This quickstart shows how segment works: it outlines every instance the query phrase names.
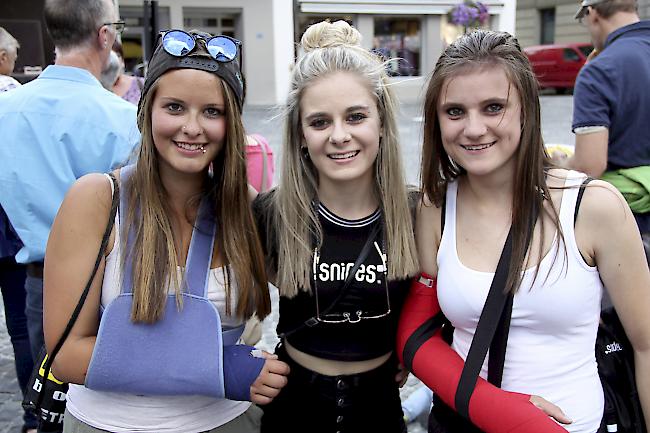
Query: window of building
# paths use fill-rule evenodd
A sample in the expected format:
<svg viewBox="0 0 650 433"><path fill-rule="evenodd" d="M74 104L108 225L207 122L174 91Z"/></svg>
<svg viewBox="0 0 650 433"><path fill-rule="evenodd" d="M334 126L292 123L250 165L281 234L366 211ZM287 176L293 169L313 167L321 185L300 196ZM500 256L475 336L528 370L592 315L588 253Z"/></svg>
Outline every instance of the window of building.
<svg viewBox="0 0 650 433"><path fill-rule="evenodd" d="M124 20L126 24L125 30L121 37L123 48L126 71L138 74L142 74L143 60L143 48L144 22L144 11L142 6L121 6L119 9L120 18ZM170 11L169 7L158 7L158 27L161 29L170 29Z"/></svg>
<svg viewBox="0 0 650 433"><path fill-rule="evenodd" d="M217 35L221 34L236 38L236 14L214 8L205 8L183 7L183 23L185 29L196 29Z"/></svg>
<svg viewBox="0 0 650 433"><path fill-rule="evenodd" d="M419 18L399 17L379 17L374 19L374 27L373 50L387 59L397 59L390 62L387 68L390 76L420 76L421 38L421 22Z"/></svg>
<svg viewBox="0 0 650 433"><path fill-rule="evenodd" d="M550 44L554 43L555 25L555 11L554 7L549 9L544 9L540 10L540 44Z"/></svg>

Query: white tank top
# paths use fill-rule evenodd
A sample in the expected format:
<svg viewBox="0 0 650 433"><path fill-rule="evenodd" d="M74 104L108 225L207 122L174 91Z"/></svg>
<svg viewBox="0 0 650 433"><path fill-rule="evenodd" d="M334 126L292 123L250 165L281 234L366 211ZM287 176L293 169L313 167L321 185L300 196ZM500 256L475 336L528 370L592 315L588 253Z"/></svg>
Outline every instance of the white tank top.
<svg viewBox="0 0 650 433"><path fill-rule="evenodd" d="M560 222L565 241L557 248L559 240L556 235L550 250L539 264L539 273L533 284L534 268L525 270L522 283L514 298L511 323L507 345L502 386L505 390L541 396L560 407L574 423L564 426L571 433L593 433L597 431L603 414L604 400L595 357L595 342L600 313L600 305L603 287L597 268L588 266L580 254L575 238L574 227L574 210L579 188L570 188L563 191L560 213ZM493 273L476 271L460 263L456 247L456 213L457 181L448 185L444 230L437 258L438 268L438 295L441 309L455 328L452 347L465 360L494 275ZM585 175L570 171L565 186L579 186ZM487 378L487 358L481 372L481 377Z"/></svg>
<svg viewBox="0 0 650 433"><path fill-rule="evenodd" d="M77 419L96 428L113 432L174 433L204 432L225 424L246 411L250 407L250 402L240 402L203 396L138 396L130 394L93 391L81 385L71 384L67 396L67 409ZM107 257L102 288L101 304L104 309L120 292L121 273L120 266L119 215L115 216L115 240L112 251ZM233 327L241 324L242 320L234 316L226 316L226 303L224 274L225 268L211 269L208 286L208 298L218 309L223 327ZM229 281L231 293L231 311L236 311L237 289L236 279L231 277Z"/></svg>

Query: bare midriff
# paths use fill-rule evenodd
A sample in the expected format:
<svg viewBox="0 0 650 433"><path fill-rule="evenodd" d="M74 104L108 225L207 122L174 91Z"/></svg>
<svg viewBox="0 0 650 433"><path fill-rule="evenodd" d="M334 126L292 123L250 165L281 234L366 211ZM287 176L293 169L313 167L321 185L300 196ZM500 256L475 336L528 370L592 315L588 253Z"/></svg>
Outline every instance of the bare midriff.
<svg viewBox="0 0 650 433"><path fill-rule="evenodd" d="M320 374L329 376L348 375L366 372L374 369L385 363L390 357L392 352L387 353L379 357L368 360L360 361L344 361L325 359L310 355L295 348L285 339L284 343L287 353L295 362L308 369Z"/></svg>

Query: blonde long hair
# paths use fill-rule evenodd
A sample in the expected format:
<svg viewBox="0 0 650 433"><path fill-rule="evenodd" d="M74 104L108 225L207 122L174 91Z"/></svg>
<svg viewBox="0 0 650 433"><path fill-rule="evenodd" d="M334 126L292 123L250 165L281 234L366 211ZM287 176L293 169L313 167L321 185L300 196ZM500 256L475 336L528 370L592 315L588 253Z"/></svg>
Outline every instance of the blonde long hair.
<svg viewBox="0 0 650 433"><path fill-rule="evenodd" d="M142 137L136 168L127 185L129 196L129 210L125 226L122 232L123 257L126 257L126 228L134 227L135 238L131 248L133 267L132 279L134 299L131 317L134 322L153 323L160 319L164 311L169 285L173 285L176 292L177 305L181 307L181 285L177 278L178 254L177 246L178 239L172 228L167 194L160 177L158 156L152 136L152 106L157 88L157 81L143 97L142 108L139 112L138 123ZM270 301L262 251L249 204L244 150L245 136L237 100L229 86L219 79L226 107L226 135L223 148L212 162L214 173L211 177L206 173L202 192L197 196L188 199L186 210L196 206L202 196L209 197L219 224L215 248L219 245L226 263L230 263L237 279L239 289L236 311L237 317L248 318L254 313L261 319L270 313ZM230 294L229 274L226 272L226 312L230 314Z"/></svg>
<svg viewBox="0 0 650 433"><path fill-rule="evenodd" d="M305 90L312 82L331 73L342 71L355 73L367 81L369 89L375 97L382 124L379 150L374 166L375 192L380 199L383 213L385 242L387 247L390 279L405 278L415 274L419 270L413 234L413 227L403 172L395 116L395 100L389 89L385 66L380 59L360 46L360 33L344 21L332 22L325 21L310 26L301 39L301 46L305 52L293 69L285 111L285 129L281 181L271 204L274 227L277 231L278 261L279 265L276 280L282 296L295 296L299 290L310 291L310 268L312 249L312 235L322 240L322 229L311 201L317 197L318 173L313 164L300 150L303 138L300 116L300 101Z"/></svg>

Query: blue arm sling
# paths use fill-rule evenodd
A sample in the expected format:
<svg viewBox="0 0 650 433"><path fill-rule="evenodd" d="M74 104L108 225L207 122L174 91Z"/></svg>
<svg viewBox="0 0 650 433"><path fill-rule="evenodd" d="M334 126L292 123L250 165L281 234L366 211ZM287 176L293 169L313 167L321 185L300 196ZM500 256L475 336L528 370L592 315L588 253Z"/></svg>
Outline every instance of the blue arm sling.
<svg viewBox="0 0 650 433"><path fill-rule="evenodd" d="M243 326L223 331L218 310L207 298L209 275L217 223L208 201L202 199L192 235L185 271L182 309L177 307L175 294L168 294L163 318L152 324L131 322L133 295L131 274L133 261L130 253L135 234L132 228L128 229L125 266L120 294L107 307L102 315L96 341L84 385L89 389L143 395L200 395L237 400L250 400L250 387L259 374L265 361L250 355L252 347L236 344L243 330ZM123 233L127 230L125 218L128 208L127 188L122 188L120 199L120 224ZM129 165L121 170L122 185L126 185L134 167Z"/></svg>

